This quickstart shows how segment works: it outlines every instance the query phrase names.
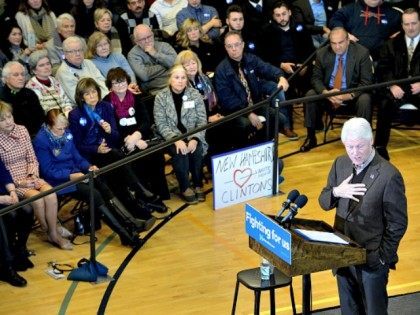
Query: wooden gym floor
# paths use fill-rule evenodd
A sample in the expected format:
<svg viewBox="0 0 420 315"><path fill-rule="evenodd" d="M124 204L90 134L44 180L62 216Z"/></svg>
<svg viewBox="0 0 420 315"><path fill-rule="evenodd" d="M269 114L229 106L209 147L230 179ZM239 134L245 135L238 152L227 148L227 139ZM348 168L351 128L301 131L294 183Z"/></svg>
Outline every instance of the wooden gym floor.
<svg viewBox="0 0 420 315"><path fill-rule="evenodd" d="M89 244L75 246L74 251L64 251L53 247L34 234L29 238L28 247L37 253L31 259L35 265L34 269L21 273L29 282L26 288L15 288L5 283L0 283L0 314L140 314L145 315L154 314L230 314L237 271L258 266L261 258L248 247L248 240L244 230L244 203L216 211L212 210L212 194L208 193L206 202L193 206L185 206L175 194L168 203L174 214L169 220L161 220L145 237L145 244L136 251L120 245L118 237L105 225L97 234L97 260L106 265L115 281L100 284L78 283L65 280L54 280L45 273L49 261L76 265L80 258L89 256ZM389 149L392 162L399 168L405 180L408 201L409 227L399 249L400 260L396 271L391 271L388 289L390 295L420 291L420 181L420 132L411 130L393 130ZM284 183L279 187L286 193L293 189L297 189L309 197L308 205L299 212L299 217L323 220L331 224L335 213L321 211L317 201L318 195L325 184L328 172L335 157L344 152L340 141L334 141L305 153L293 154L284 159ZM317 309L339 305L335 280L330 271L312 274L312 308ZM302 115L299 109L296 116L296 129L302 139L292 142L280 137L279 156L297 151L304 138L305 132L302 126ZM269 214L276 214L285 196L281 195L249 201L256 208ZM237 314L253 314L253 296L251 291L241 286L237 306ZM277 314L291 314L288 288L276 290ZM301 277L295 277L293 283L298 312L301 306ZM262 294L261 314L269 314L268 294ZM338 139L340 127L328 132L328 140ZM88 237L78 237L76 241L82 241ZM322 134L318 134L318 141L322 141Z"/></svg>

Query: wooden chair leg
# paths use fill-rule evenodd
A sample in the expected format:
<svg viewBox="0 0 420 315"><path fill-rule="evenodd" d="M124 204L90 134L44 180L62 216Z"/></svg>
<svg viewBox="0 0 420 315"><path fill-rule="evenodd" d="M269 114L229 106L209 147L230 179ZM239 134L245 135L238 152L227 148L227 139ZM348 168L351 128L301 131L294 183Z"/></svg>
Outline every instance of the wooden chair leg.
<svg viewBox="0 0 420 315"><path fill-rule="evenodd" d="M231 315L234 315L236 310L236 306L238 294L239 286L239 281L236 282L236 283L234 296L232 308Z"/></svg>

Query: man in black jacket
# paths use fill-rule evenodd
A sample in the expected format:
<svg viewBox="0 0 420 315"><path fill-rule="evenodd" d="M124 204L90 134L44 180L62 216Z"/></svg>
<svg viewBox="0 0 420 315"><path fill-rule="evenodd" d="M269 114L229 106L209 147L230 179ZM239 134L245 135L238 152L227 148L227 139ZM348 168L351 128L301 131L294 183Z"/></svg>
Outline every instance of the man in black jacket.
<svg viewBox="0 0 420 315"><path fill-rule="evenodd" d="M420 47L419 43L420 35L420 29L419 12L414 9L407 9L402 16L402 26L404 31L394 38L388 41L381 53L378 70L382 77L382 81L389 81L418 76L420 75ZM415 105L419 110L420 98L420 82L414 82L414 83L402 85L392 85L384 94L378 110L378 115L377 128L375 138L375 145L378 152L385 158L389 160L389 156L386 148L390 137L391 120L395 115L398 108L403 105L408 104ZM411 114L411 118L418 116L418 109Z"/></svg>

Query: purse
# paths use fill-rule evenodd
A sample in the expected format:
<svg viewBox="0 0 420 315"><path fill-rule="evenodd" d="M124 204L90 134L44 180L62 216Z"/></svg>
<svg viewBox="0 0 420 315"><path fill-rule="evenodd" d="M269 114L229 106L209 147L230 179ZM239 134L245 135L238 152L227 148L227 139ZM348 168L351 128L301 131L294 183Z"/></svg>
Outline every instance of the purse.
<svg viewBox="0 0 420 315"><path fill-rule="evenodd" d="M78 268L73 269L68 275L67 280L78 281L92 282L96 282L99 277L107 277L108 269L106 266L97 261L93 262L83 257L78 263Z"/></svg>

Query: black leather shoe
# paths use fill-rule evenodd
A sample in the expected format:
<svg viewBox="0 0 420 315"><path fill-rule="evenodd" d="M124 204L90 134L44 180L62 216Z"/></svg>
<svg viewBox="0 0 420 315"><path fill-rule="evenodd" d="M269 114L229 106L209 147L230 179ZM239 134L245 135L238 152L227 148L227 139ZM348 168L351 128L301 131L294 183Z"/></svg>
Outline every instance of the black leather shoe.
<svg viewBox="0 0 420 315"><path fill-rule="evenodd" d="M311 150L313 148L317 146L317 142L316 138L306 138L303 144L300 148L300 151L303 152L307 152Z"/></svg>
<svg viewBox="0 0 420 315"><path fill-rule="evenodd" d="M11 267L5 269L0 271L0 281L3 281L8 283L13 286L18 287L24 287L27 285L27 281L22 277Z"/></svg>
<svg viewBox="0 0 420 315"><path fill-rule="evenodd" d="M13 262L13 266L14 270L19 271L25 271L29 268L33 268L34 266L34 265L29 259L29 258L22 255L16 255Z"/></svg>

